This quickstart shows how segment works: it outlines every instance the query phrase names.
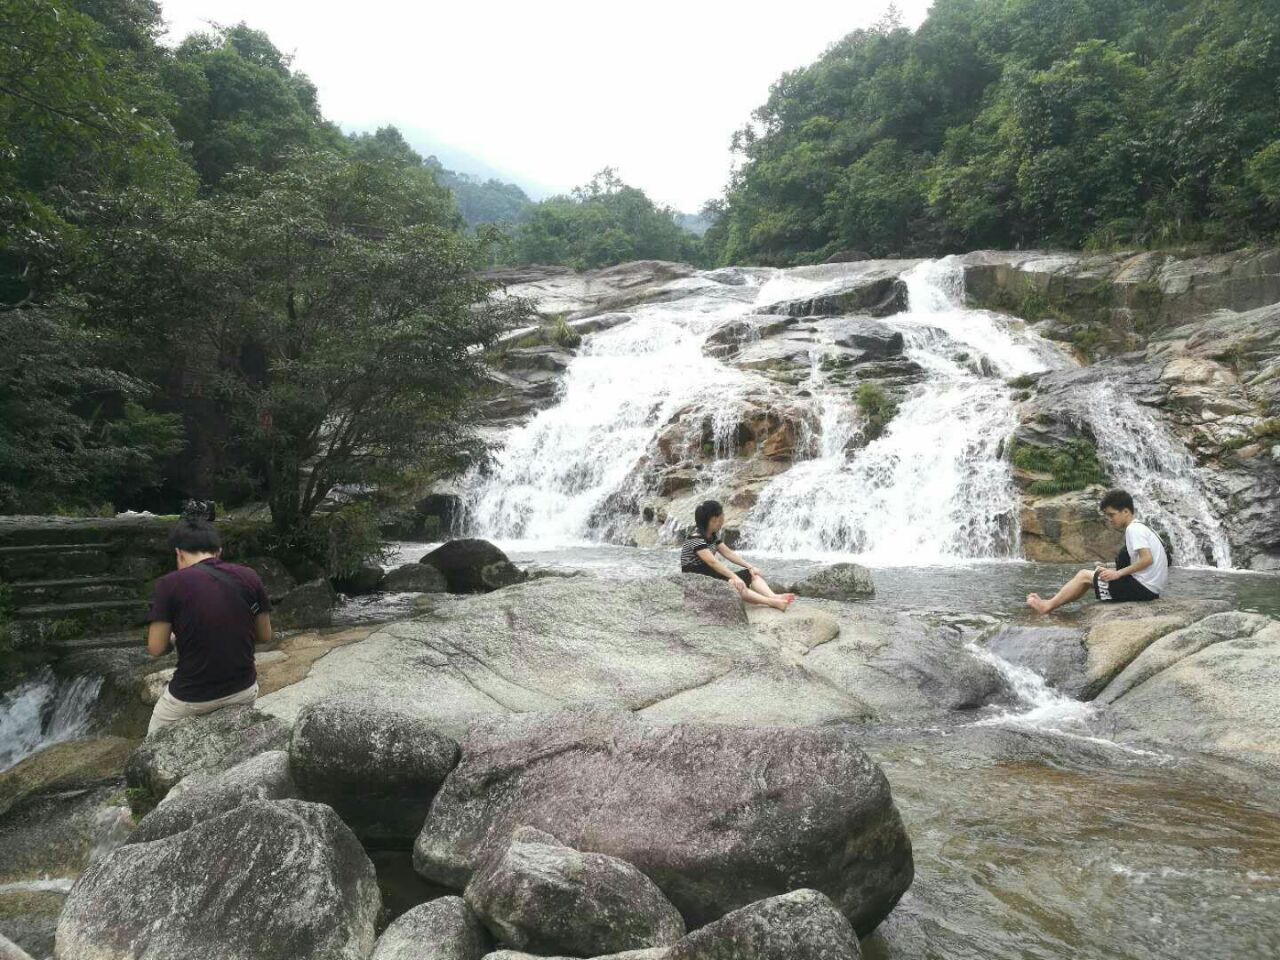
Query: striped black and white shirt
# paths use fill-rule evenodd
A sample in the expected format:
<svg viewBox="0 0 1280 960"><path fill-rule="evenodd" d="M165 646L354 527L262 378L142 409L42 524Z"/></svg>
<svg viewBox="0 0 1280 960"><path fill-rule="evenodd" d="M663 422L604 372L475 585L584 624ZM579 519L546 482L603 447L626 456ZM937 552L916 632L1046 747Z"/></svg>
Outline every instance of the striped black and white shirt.
<svg viewBox="0 0 1280 960"><path fill-rule="evenodd" d="M683 542L680 559L681 571L685 573L700 573L720 577L697 554L698 550L709 549L714 553L721 542L721 538L719 532L708 538L696 532Z"/></svg>

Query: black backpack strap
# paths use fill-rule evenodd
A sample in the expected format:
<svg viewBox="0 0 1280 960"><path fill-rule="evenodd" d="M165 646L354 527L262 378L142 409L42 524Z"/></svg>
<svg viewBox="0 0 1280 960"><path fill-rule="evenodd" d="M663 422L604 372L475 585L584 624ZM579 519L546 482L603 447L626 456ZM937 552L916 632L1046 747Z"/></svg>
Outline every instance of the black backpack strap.
<svg viewBox="0 0 1280 960"><path fill-rule="evenodd" d="M260 610L260 605L250 592L249 587L244 582L206 562L202 562L195 565L196 567L234 591L239 598L246 604L252 614L257 615Z"/></svg>

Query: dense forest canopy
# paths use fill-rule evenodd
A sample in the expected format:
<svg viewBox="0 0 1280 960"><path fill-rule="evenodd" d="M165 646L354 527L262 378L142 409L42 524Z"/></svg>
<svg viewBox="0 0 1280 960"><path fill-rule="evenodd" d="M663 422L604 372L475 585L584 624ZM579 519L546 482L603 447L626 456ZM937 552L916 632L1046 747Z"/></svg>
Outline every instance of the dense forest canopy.
<svg viewBox="0 0 1280 960"><path fill-rule="evenodd" d="M723 199L709 207L718 220L707 236L710 257L721 263L809 263L849 248L877 255L924 255L986 247L1164 245L1199 242L1225 246L1273 236L1280 230L1280 2L1251 0L938 0L915 33L902 27L892 10L877 26L845 36L812 65L784 75L733 142L740 162Z"/></svg>
<svg viewBox="0 0 1280 960"><path fill-rule="evenodd" d="M0 334L8 348L0 358L0 512L173 507L185 496L215 497L229 504L265 499L281 533L299 532L335 484L384 484L456 469L461 460L479 454L473 400L485 382L482 349L526 313L522 303L491 301L481 271L493 258L490 240L469 233L451 192L393 128L349 139L320 114L314 87L266 37L242 24L191 35L173 50L160 45L161 13L155 0L0 0L0 213Z"/></svg>

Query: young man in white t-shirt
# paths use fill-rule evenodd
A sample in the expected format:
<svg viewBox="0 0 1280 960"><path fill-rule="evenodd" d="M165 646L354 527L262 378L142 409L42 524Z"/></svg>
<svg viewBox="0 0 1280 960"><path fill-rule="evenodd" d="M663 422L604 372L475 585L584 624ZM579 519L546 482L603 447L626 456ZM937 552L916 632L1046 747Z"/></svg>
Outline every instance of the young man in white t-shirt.
<svg viewBox="0 0 1280 960"><path fill-rule="evenodd" d="M1080 599L1092 588L1098 600L1105 602L1148 601L1158 599L1166 587L1168 578L1168 559L1162 541L1147 525L1135 519L1133 498L1124 490L1112 490L1105 495L1100 505L1109 525L1125 533L1125 546L1116 557L1116 569L1081 570L1051 599L1045 600L1035 593L1028 594L1027 605L1040 614L1048 613L1067 603Z"/></svg>

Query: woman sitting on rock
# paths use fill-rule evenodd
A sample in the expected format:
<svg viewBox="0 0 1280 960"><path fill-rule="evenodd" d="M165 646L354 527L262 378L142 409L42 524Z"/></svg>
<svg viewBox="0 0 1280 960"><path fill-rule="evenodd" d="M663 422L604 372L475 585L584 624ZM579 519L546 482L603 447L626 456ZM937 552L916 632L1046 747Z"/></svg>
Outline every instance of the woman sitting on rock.
<svg viewBox="0 0 1280 960"><path fill-rule="evenodd" d="M790 593L779 595L774 593L757 568L751 566L721 541L720 532L724 522L723 507L716 500L707 500L695 509L696 531L684 542L681 553L681 572L699 574L728 581L746 603L770 606L784 612L795 599L795 595ZM732 571L719 559L718 554L747 569Z"/></svg>

